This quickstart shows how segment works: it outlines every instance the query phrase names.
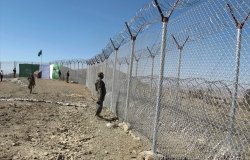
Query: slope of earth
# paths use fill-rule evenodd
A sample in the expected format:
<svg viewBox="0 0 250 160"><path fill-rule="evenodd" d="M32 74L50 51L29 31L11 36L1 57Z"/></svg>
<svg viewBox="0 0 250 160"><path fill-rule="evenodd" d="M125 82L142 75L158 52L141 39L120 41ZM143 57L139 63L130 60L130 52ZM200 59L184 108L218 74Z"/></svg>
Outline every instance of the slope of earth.
<svg viewBox="0 0 250 160"><path fill-rule="evenodd" d="M0 83L0 160L28 160L32 159L51 160L86 160L90 159L97 160L127 160L136 159L139 152L148 149L146 142L139 140L135 140L119 128L110 128L106 127L107 120L94 118L95 108L95 102L86 86L78 84L69 84L62 81L44 80L38 79L33 93L29 94L26 79L16 80L10 79ZM102 114L107 119L113 119L112 114L104 108ZM64 103L76 103L80 105L67 106L62 104Z"/></svg>

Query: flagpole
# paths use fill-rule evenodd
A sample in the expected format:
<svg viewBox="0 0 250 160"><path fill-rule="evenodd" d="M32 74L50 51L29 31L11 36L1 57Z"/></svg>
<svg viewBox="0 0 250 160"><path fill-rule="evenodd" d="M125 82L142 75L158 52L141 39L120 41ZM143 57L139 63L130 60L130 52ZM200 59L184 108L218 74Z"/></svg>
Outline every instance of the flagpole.
<svg viewBox="0 0 250 160"><path fill-rule="evenodd" d="M42 71L42 50L40 50L38 54L39 57L41 57L40 65L39 70Z"/></svg>
<svg viewBox="0 0 250 160"><path fill-rule="evenodd" d="M40 70L41 72L42 70L42 54L41 56L41 60L40 67L41 65Z"/></svg>

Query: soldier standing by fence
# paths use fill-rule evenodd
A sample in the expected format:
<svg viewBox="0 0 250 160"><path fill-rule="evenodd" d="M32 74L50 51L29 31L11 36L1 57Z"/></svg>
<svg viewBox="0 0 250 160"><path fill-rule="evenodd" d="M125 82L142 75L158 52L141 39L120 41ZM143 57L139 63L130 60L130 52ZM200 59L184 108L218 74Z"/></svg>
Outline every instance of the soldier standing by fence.
<svg viewBox="0 0 250 160"><path fill-rule="evenodd" d="M105 84L102 79L104 78L104 75L101 71L98 75L99 78L98 79L95 84L95 86L97 93L97 99L98 97L97 104L97 110L95 116L101 117L100 116L100 114L102 110L103 106L103 102L105 98L106 93L106 89Z"/></svg>
<svg viewBox="0 0 250 160"><path fill-rule="evenodd" d="M3 70L1 70L0 75L1 82L2 82L3 76Z"/></svg>
<svg viewBox="0 0 250 160"><path fill-rule="evenodd" d="M59 69L58 73L60 81L61 79L61 71Z"/></svg>
<svg viewBox="0 0 250 160"><path fill-rule="evenodd" d="M69 71L67 71L67 75L66 82L69 83Z"/></svg>

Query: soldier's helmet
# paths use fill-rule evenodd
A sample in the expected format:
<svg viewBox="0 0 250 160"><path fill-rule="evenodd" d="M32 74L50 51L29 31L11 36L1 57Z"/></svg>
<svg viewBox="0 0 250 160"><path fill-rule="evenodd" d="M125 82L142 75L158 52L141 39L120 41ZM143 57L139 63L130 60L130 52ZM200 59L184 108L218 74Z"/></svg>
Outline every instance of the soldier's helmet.
<svg viewBox="0 0 250 160"><path fill-rule="evenodd" d="M98 77L102 78L101 79L105 76L104 75L101 71L99 74L98 72Z"/></svg>

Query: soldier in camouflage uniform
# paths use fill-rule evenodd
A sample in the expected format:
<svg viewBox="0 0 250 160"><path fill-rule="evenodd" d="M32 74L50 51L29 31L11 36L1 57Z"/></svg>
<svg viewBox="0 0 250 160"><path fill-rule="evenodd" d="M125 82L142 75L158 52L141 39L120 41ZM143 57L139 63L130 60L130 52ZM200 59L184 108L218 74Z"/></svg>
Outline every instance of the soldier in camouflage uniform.
<svg viewBox="0 0 250 160"><path fill-rule="evenodd" d="M1 69L0 73L0 77L2 83L3 75L3 71Z"/></svg>
<svg viewBox="0 0 250 160"><path fill-rule="evenodd" d="M27 79L29 82L28 88L30 89L30 95L32 91L32 90L36 84L35 82L35 78L33 73L31 73L29 77Z"/></svg>
<svg viewBox="0 0 250 160"><path fill-rule="evenodd" d="M68 84L69 82L69 75L70 77L69 73L69 69L66 74L66 78L67 76L66 81Z"/></svg>
<svg viewBox="0 0 250 160"><path fill-rule="evenodd" d="M99 78L98 79L95 84L95 86L97 93L97 99L98 97L97 103L97 107L96 116L100 117L100 114L102 110L103 106L103 102L105 98L106 92L105 84L102 79L104 78L104 75L101 71L98 75Z"/></svg>
<svg viewBox="0 0 250 160"><path fill-rule="evenodd" d="M16 78L16 67L14 67L13 72L13 77Z"/></svg>

